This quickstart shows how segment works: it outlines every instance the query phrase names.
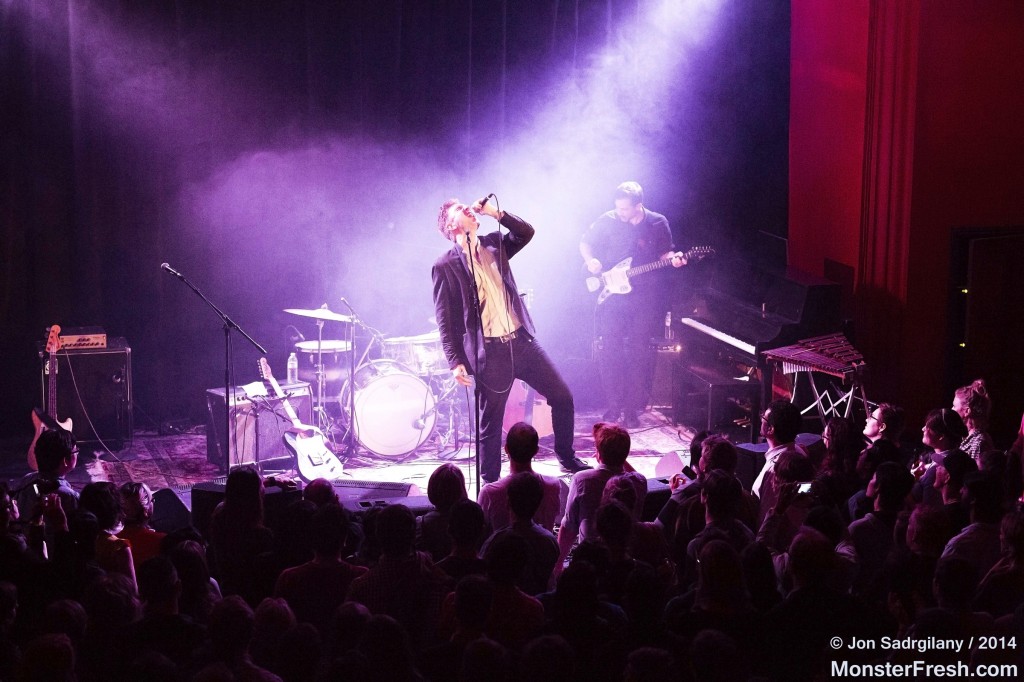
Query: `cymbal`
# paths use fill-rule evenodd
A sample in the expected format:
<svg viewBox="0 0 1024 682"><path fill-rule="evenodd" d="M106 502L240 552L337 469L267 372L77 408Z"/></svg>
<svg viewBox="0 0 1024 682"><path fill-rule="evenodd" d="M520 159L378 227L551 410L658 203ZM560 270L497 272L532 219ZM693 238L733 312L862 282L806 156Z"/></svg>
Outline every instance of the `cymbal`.
<svg viewBox="0 0 1024 682"><path fill-rule="evenodd" d="M317 309L284 309L284 312L300 316L318 319L327 321L348 322L353 321L351 316L333 312L326 307L322 307Z"/></svg>

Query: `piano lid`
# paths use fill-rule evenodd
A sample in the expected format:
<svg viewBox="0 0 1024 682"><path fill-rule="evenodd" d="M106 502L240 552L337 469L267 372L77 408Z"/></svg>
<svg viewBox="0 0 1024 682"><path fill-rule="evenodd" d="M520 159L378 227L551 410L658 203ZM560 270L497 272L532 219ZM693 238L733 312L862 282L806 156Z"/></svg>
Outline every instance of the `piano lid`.
<svg viewBox="0 0 1024 682"><path fill-rule="evenodd" d="M768 269L735 258L718 260L698 304L685 310L677 309L675 317L697 332L751 355L762 350L791 343L798 339L839 330L841 326L839 305L840 285L792 268Z"/></svg>

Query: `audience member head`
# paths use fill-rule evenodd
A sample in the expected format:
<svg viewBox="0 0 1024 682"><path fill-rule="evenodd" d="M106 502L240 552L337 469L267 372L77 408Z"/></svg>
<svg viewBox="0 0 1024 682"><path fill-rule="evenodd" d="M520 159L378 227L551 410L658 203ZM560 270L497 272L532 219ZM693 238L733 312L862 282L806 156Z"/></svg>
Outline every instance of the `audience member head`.
<svg viewBox="0 0 1024 682"><path fill-rule="evenodd" d="M689 648L690 662L694 682L730 682L747 678L742 663L743 657L735 640L727 634L715 629L705 629L698 633L692 641Z"/></svg>
<svg viewBox="0 0 1024 682"><path fill-rule="evenodd" d="M953 402L952 409L958 413L969 430L987 430L991 413L991 398L983 379L978 379L968 385L956 389Z"/></svg>
<svg viewBox="0 0 1024 682"><path fill-rule="evenodd" d="M913 475L903 466L894 462L883 462L878 466L867 489L867 497L875 499L875 510L891 512L899 511L903 506L914 485Z"/></svg>
<svg viewBox="0 0 1024 682"><path fill-rule="evenodd" d="M349 531L349 522L348 515L345 509L339 505L331 504L325 504L314 512L310 524L313 550L316 556L324 558L335 558L340 555Z"/></svg>
<svg viewBox="0 0 1024 682"><path fill-rule="evenodd" d="M27 643L23 651L21 659L18 663L15 678L18 682L42 680L77 680L75 672L75 648L66 634L43 634Z"/></svg>
<svg viewBox="0 0 1024 682"><path fill-rule="evenodd" d="M511 668L508 651L503 645L489 638L478 638L468 643L464 649L458 673L458 682L475 682L479 680L492 680L496 682L508 681L512 679Z"/></svg>
<svg viewBox="0 0 1024 682"><path fill-rule="evenodd" d="M526 540L521 536L509 533L504 533L494 537L487 547L484 558L487 566L487 576L496 587L510 587L517 582L526 566L530 553L530 549Z"/></svg>
<svg viewBox="0 0 1024 682"><path fill-rule="evenodd" d="M19 519L20 513L15 498L11 496L8 486L5 482L0 482L0 533L4 533L9 531L11 524Z"/></svg>
<svg viewBox="0 0 1024 682"><path fill-rule="evenodd" d="M109 573L95 579L84 591L82 602L88 617L89 629L104 632L120 632L140 616L140 605L135 586L131 578L117 573Z"/></svg>
<svg viewBox="0 0 1024 682"><path fill-rule="evenodd" d="M253 630L249 649L255 663L264 667L273 665L277 645L283 635L296 625L296 617L285 599L266 597L259 604L253 613Z"/></svg>
<svg viewBox="0 0 1024 682"><path fill-rule="evenodd" d="M698 555L695 607L708 611L722 611L735 612L744 608L748 602L746 587L744 583L742 566L739 553L730 543L719 539L712 539L701 546Z"/></svg>
<svg viewBox="0 0 1024 682"><path fill-rule="evenodd" d="M388 672L411 669L413 665L413 651L407 631L398 621L388 615L372 615L365 625L362 639L359 645L359 649L373 666L384 667ZM388 679L391 675L385 675L379 679Z"/></svg>
<svg viewBox="0 0 1024 682"><path fill-rule="evenodd" d="M965 500L970 508L971 521L983 523L999 523L1003 513L1002 505L1003 501L1002 481L991 472L982 471L970 472L965 477L964 488L967 494Z"/></svg>
<svg viewBox="0 0 1024 682"><path fill-rule="evenodd" d="M255 628L255 617L253 611L243 598L237 595L231 595L224 598L213 607L208 628L208 635L213 653L219 660L230 661L241 660L246 656Z"/></svg>
<svg viewBox="0 0 1024 682"><path fill-rule="evenodd" d="M947 488L952 493L954 497L959 498L960 491L964 484L965 478L968 474L977 470L977 466L971 457L959 449L954 449L947 454L941 463L936 464L935 476L933 487L937 489Z"/></svg>
<svg viewBox="0 0 1024 682"><path fill-rule="evenodd" d="M617 552L624 552L629 543L633 529L633 519L630 511L623 503L613 500L600 506L597 510L595 518L595 526L598 534L610 549Z"/></svg>
<svg viewBox="0 0 1024 682"><path fill-rule="evenodd" d="M674 682L678 677L675 660L669 652L663 649L654 647L640 647L628 653L623 679L627 682Z"/></svg>
<svg viewBox="0 0 1024 682"><path fill-rule="evenodd" d="M511 462L521 465L529 465L538 451L539 445L539 434L533 426L524 422L517 422L510 427L506 436L505 449Z"/></svg>
<svg viewBox="0 0 1024 682"><path fill-rule="evenodd" d="M974 596L979 580L976 568L966 559L954 556L939 558L935 571L933 581L933 592L939 607L957 610L966 610Z"/></svg>
<svg viewBox="0 0 1024 682"><path fill-rule="evenodd" d="M861 438L850 419L838 416L830 418L826 424L822 434L822 440L826 448L824 467L830 471L837 474L854 472L857 457L861 449Z"/></svg>
<svg viewBox="0 0 1024 682"><path fill-rule="evenodd" d="M468 575L459 580L454 593L454 613L460 627L467 631L480 633L484 631L490 612L493 600L493 587L487 579L479 575Z"/></svg>
<svg viewBox="0 0 1024 682"><path fill-rule="evenodd" d="M77 463L78 449L76 442L71 432L63 429L46 429L37 439L34 452L40 474L53 477L62 476L75 468Z"/></svg>
<svg viewBox="0 0 1024 682"><path fill-rule="evenodd" d="M601 505L614 500L620 502L630 510L635 509L637 502L637 493L632 481L628 475L614 475L606 483L602 492Z"/></svg>
<svg viewBox="0 0 1024 682"><path fill-rule="evenodd" d="M120 528L124 517L121 502L121 493L114 483L103 481L88 483L81 492L79 502L81 508L94 514L100 529L104 531L115 531Z"/></svg>
<svg viewBox="0 0 1024 682"><path fill-rule="evenodd" d="M340 500L331 482L323 478L318 478L309 482L304 488L302 492L303 499L308 500L318 507L321 507L326 504L332 504L341 505Z"/></svg>
<svg viewBox="0 0 1024 682"><path fill-rule="evenodd" d="M248 465L243 465L232 469L228 475L225 487L225 494L223 502L223 510L236 520L250 525L263 525L263 506L264 488L262 480L255 467Z"/></svg>
<svg viewBox="0 0 1024 682"><path fill-rule="evenodd" d="M812 481L815 474L814 466L808 457L798 452L790 451L781 454L775 464L775 477L779 483L803 483Z"/></svg>
<svg viewBox="0 0 1024 682"><path fill-rule="evenodd" d="M210 578L210 572L205 549L200 543L193 540L187 540L176 545L169 550L167 555L174 565L185 591L196 590L200 588L205 590L209 584Z"/></svg>
<svg viewBox="0 0 1024 682"><path fill-rule="evenodd" d="M922 431L922 442L927 446L938 452L950 450L959 445L962 440L967 436L968 430L958 413L948 408L942 408L930 411L926 418Z"/></svg>
<svg viewBox="0 0 1024 682"><path fill-rule="evenodd" d="M575 553L572 560L558 578L556 585L554 597L561 615L573 619L589 620L596 615L599 603L598 578L598 572L590 562L582 559Z"/></svg>
<svg viewBox="0 0 1024 682"><path fill-rule="evenodd" d="M574 678L574 665L575 654L574 650L564 638L559 635L546 635L537 638L528 643L523 650L520 665L522 673L522 679L534 682L563 682Z"/></svg>
<svg viewBox="0 0 1024 682"><path fill-rule="evenodd" d="M60 599L47 605L43 613L42 624L42 630L46 633L61 633L67 635L76 646L82 641L85 635L88 621L86 611L80 602L70 599Z"/></svg>
<svg viewBox="0 0 1024 682"><path fill-rule="evenodd" d="M521 472L515 474L511 477L507 487L508 509L517 521L528 521L532 519L543 500L544 492L543 483L537 475L531 472Z"/></svg>
<svg viewBox="0 0 1024 682"><path fill-rule="evenodd" d="M139 595L147 610L155 608L165 608L176 611L178 599L181 593L182 585L173 563L169 558L162 556L156 556L144 562L138 569L137 576Z"/></svg>
<svg viewBox="0 0 1024 682"><path fill-rule="evenodd" d="M478 549L482 543L486 529L486 520L481 506L473 500L465 499L456 502L452 507L449 517L448 533L455 547Z"/></svg>
<svg viewBox="0 0 1024 682"><path fill-rule="evenodd" d="M940 508L926 504L918 504L911 513L908 523L906 535L907 546L913 553L935 558L941 556L943 549L952 535L952 530L947 514Z"/></svg>
<svg viewBox="0 0 1024 682"><path fill-rule="evenodd" d="M771 402L762 416L761 423L761 434L773 447L794 442L802 424L802 418L799 408L789 400L778 400Z"/></svg>
<svg viewBox="0 0 1024 682"><path fill-rule="evenodd" d="M695 434L690 443L689 448L690 462L699 462L701 458L703 450L703 441L710 435L708 431L703 430Z"/></svg>
<svg viewBox="0 0 1024 682"><path fill-rule="evenodd" d="M799 530L789 546L790 567L796 588L823 584L830 578L835 566L835 559L834 548L823 534L816 530L805 526Z"/></svg>
<svg viewBox="0 0 1024 682"><path fill-rule="evenodd" d="M1024 510L1015 510L1004 515L1000 525L1000 543L1002 555L1010 560L1018 567L1024 565Z"/></svg>
<svg viewBox="0 0 1024 682"><path fill-rule="evenodd" d="M600 462L610 467L621 467L625 462L631 449L631 441L629 431L616 424L604 422L600 422L594 425L593 431L597 453Z"/></svg>
<svg viewBox="0 0 1024 682"><path fill-rule="evenodd" d="M154 505L152 491L145 483L131 481L121 485L120 492L125 524L133 526L146 526L152 517Z"/></svg>
<svg viewBox="0 0 1024 682"><path fill-rule="evenodd" d="M725 437L718 435L710 435L702 442L698 465L700 475L705 475L712 470L720 470L731 474L735 473L738 456L736 447Z"/></svg>
<svg viewBox="0 0 1024 682"><path fill-rule="evenodd" d="M831 506L816 506L809 510L803 524L817 530L823 534L834 547L843 540L846 529L846 525L837 509Z"/></svg>
<svg viewBox="0 0 1024 682"><path fill-rule="evenodd" d="M905 425L904 409L891 403L883 403L878 404L868 417L863 433L872 443L882 438L897 444Z"/></svg>
<svg viewBox="0 0 1024 682"><path fill-rule="evenodd" d="M286 682L315 679L320 666L323 653L323 643L319 631L311 623L298 623L282 634L275 645L275 672Z"/></svg>
<svg viewBox="0 0 1024 682"><path fill-rule="evenodd" d="M351 647L354 643L359 641L367 623L372 615L367 607L359 602L348 601L341 604L336 608L331 620L331 635L334 641L338 643L337 650L343 650Z"/></svg>
<svg viewBox="0 0 1024 682"><path fill-rule="evenodd" d="M376 515L375 528L377 540L382 554L394 557L402 557L411 554L414 548L416 524L415 517L409 508L400 504L393 504L385 507Z"/></svg>
<svg viewBox="0 0 1024 682"><path fill-rule="evenodd" d="M709 517L717 521L722 521L736 517L742 497L742 487L738 480L733 475L721 470L712 470L705 476L701 494L701 498L704 503Z"/></svg>
<svg viewBox="0 0 1024 682"><path fill-rule="evenodd" d="M447 514L456 501L467 498L464 474L458 467L448 461L447 463L442 464L433 471L428 480L427 495L429 500L439 513Z"/></svg>

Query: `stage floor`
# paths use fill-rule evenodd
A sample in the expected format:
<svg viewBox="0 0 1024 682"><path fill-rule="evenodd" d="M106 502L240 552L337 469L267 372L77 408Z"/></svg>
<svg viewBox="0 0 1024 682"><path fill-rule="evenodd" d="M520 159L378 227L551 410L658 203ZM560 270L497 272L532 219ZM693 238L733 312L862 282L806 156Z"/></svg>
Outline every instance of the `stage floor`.
<svg viewBox="0 0 1024 682"><path fill-rule="evenodd" d="M120 485L130 481L143 481L154 490L169 488L179 492L187 491L196 483L223 481L227 471L208 461L205 427L199 426L177 435L162 435L152 432L136 431L132 443L116 452L93 451L83 447L77 468L67 477L78 490L91 481L111 481ZM409 495L425 495L428 477L441 463L450 462L459 466L466 475L468 492L476 499L476 472L470 439L460 434L458 448L452 443L442 446L433 438L411 453L400 457L381 457L359 446L353 455L343 460L344 470L341 479L350 482L388 482L410 484ZM676 471L689 462L688 448L693 430L676 424L661 409L652 409L640 415L641 427L631 430L632 446L630 461L639 472L650 478ZM28 438L8 440L0 444L0 479L15 480L29 472L25 456ZM596 464L591 427L601 418L597 413L577 412L575 445L578 456L589 464ZM552 450L553 437L541 438L541 447L534 463L535 470L545 475L569 478L560 468ZM263 462L264 473L289 476L299 480L292 461L281 458ZM509 471L506 459L502 468L503 475Z"/></svg>

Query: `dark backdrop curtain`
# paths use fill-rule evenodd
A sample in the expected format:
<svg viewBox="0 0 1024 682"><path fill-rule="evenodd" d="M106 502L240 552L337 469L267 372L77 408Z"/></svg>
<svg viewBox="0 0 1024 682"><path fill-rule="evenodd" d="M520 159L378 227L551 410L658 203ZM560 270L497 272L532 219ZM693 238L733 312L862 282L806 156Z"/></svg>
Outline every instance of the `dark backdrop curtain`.
<svg viewBox="0 0 1024 682"><path fill-rule="evenodd" d="M610 206L613 185L631 177L645 183L652 208L666 213L692 241L741 252L755 248L757 230L785 235L789 3L696 2L712 21L705 37L686 26L663 49L676 65L660 74L648 68L641 51L654 40L650 23L631 29L647 12L690 5L642 0L267 1L8 0L0 4L0 228L2 251L0 351L7 365L0 434L28 436L28 410L40 402L37 345L53 322L66 327L98 325L132 345L137 425L152 426L166 418L204 418L204 389L224 383L221 323L199 299L158 268L164 261L179 269L266 347L278 368L291 349L288 324L310 333L310 326L280 310L328 303L336 311L345 295L371 323L392 335L421 333L430 327L429 263L445 244L431 229L440 200L509 188L509 209L526 215L549 235L516 267L522 285L539 289L537 319L556 357L587 353L589 302L578 294L576 241L588 222ZM236 384L255 380L255 353L235 335ZM549 132L561 126L577 144L538 169L523 165L565 136ZM606 110L626 103L628 125L609 125ZM593 106L609 78L624 96ZM588 184L591 195L555 191L569 180ZM586 158L585 173L564 164L574 155Z"/></svg>

